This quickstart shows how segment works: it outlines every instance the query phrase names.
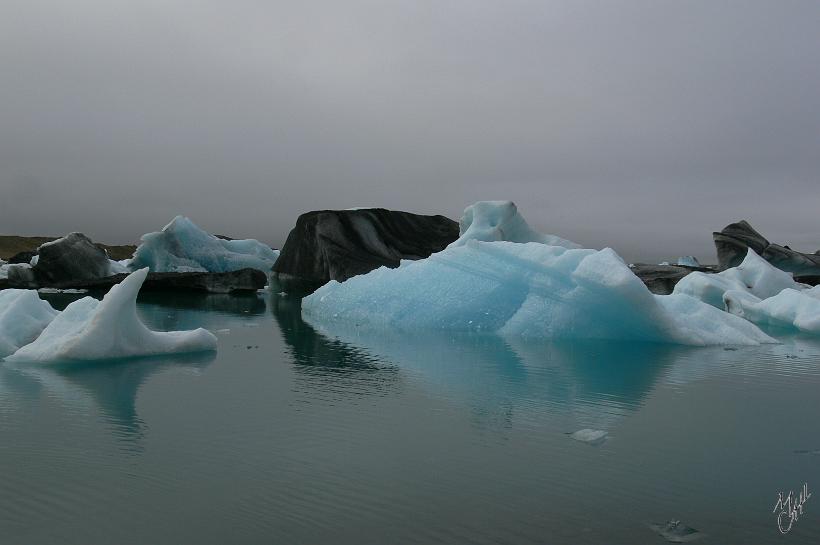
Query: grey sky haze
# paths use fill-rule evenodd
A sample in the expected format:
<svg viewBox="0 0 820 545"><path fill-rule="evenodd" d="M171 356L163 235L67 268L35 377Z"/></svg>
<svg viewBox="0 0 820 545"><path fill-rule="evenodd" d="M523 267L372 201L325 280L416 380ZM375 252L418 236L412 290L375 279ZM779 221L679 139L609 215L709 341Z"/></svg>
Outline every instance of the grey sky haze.
<svg viewBox="0 0 820 545"><path fill-rule="evenodd" d="M513 199L533 226L592 247L612 246L629 259L652 259L687 254L713 260L711 232L744 217L772 240L810 251L820 248L820 2L788 0L596 1L448 0L348 1L174 0L4 0L0 32L0 234L56 235L79 229L101 242L130 242L182 213L212 232L260 239L279 247L301 211L369 205L459 217L464 207L479 199Z"/></svg>

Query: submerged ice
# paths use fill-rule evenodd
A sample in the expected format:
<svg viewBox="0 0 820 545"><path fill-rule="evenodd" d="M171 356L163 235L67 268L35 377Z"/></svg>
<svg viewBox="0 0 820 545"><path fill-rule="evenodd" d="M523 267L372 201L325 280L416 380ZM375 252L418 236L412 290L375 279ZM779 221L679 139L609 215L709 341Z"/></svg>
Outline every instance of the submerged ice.
<svg viewBox="0 0 820 545"><path fill-rule="evenodd" d="M491 332L503 335L560 339L619 339L699 345L726 344L756 344L775 341L750 322L715 308L687 295L654 296L613 250L573 249L541 243L490 242L467 240L422 260L404 261L398 269L381 268L341 283L333 281L303 300L303 315L308 321L346 323L361 328L394 328L399 330L436 329Z"/></svg>
<svg viewBox="0 0 820 545"><path fill-rule="evenodd" d="M157 332L148 329L137 316L136 298L149 270L145 268L133 273L111 289L101 301L87 296L70 304L64 311L53 318L34 341L22 347L6 359L10 361L34 361L43 362L63 360L89 360L192 352L216 349L216 336L204 329L189 331ZM31 291L35 298L37 292Z"/></svg>
<svg viewBox="0 0 820 545"><path fill-rule="evenodd" d="M182 216L177 216L159 232L145 234L141 237L142 241L129 265L131 271L147 267L153 272L226 272L239 270L245 268L253 268L269 273L280 253L255 239L233 240L221 239L204 231L187 218Z"/></svg>

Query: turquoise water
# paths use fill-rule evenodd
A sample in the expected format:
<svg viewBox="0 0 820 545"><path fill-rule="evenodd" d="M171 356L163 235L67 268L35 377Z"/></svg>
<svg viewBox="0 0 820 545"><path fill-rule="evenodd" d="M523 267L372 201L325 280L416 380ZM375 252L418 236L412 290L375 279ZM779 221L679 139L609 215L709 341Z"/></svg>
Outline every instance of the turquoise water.
<svg viewBox="0 0 820 545"><path fill-rule="evenodd" d="M602 342L572 343L506 342L496 337L361 335L354 331L320 334L301 320L297 298L266 295L256 297L155 295L141 299L139 313L155 329L209 328L220 337L217 354L46 366L0 366L0 544L384 544L388 543L449 544L666 544L648 525L677 519L703 533L697 544L820 543L820 495L808 499L788 535L780 535L773 509L780 491L820 488L820 341L787 337L782 345L732 350ZM573 440L568 434L584 428L608 431L608 440L596 446Z"/></svg>

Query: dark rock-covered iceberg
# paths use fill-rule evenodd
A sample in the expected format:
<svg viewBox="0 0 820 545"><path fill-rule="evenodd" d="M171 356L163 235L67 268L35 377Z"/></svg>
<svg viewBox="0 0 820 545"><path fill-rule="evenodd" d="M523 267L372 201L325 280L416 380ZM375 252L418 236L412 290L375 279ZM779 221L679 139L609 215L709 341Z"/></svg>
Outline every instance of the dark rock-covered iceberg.
<svg viewBox="0 0 820 545"><path fill-rule="evenodd" d="M88 237L81 233L75 232L54 241L41 245L38 250L38 259L33 268L35 276L41 285L48 285L71 281L74 282L105 277L111 274L111 262L106 252L93 243Z"/></svg>
<svg viewBox="0 0 820 545"><path fill-rule="evenodd" d="M418 260L442 250L459 237L459 224L441 215L428 216L379 208L365 209L312 211L301 215L290 233L273 270L274 276L282 288L312 291L331 280L343 281L351 277L368 272L382 266L396 268L402 259Z"/></svg>
<svg viewBox="0 0 820 545"><path fill-rule="evenodd" d="M709 269L704 267L693 267L680 265L631 264L630 268L635 275L643 282L652 293L662 295L668 295L672 293L677 283L682 279L694 271L707 272L714 272Z"/></svg>
<svg viewBox="0 0 820 545"><path fill-rule="evenodd" d="M143 291L192 291L214 293L223 293L256 291L263 288L267 281L267 276L261 271L251 268L245 268L237 271L217 272L149 272L142 287ZM129 275L126 273L118 273L104 278L60 284L52 287L63 289L107 289L119 283Z"/></svg>
<svg viewBox="0 0 820 545"><path fill-rule="evenodd" d="M719 267L722 270L738 266L747 255L749 248L774 266L782 270L793 273L795 277L820 277L820 255L797 252L788 247L771 243L744 220L725 226L722 231L713 233L714 242L717 250Z"/></svg>

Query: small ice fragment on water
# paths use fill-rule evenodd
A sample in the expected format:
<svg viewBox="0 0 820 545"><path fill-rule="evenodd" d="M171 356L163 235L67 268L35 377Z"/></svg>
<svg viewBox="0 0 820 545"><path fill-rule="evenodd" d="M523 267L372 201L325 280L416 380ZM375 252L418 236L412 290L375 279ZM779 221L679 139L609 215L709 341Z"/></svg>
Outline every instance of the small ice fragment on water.
<svg viewBox="0 0 820 545"><path fill-rule="evenodd" d="M608 436L608 432L603 430L587 429L579 430L573 433L569 434L571 438L577 441L593 445L598 445L604 442Z"/></svg>
<svg viewBox="0 0 820 545"><path fill-rule="evenodd" d="M215 333L222 334L228 334L230 333L230 329L219 329L215 331L217 332Z"/></svg>
<svg viewBox="0 0 820 545"><path fill-rule="evenodd" d="M682 524L679 520L670 520L663 524L651 524L650 528L668 541L674 543L684 543L689 542L704 536L700 531Z"/></svg>
<svg viewBox="0 0 820 545"><path fill-rule="evenodd" d="M286 296L287 294L287 292L283 291L277 293L279 294L277 295L282 296Z"/></svg>

